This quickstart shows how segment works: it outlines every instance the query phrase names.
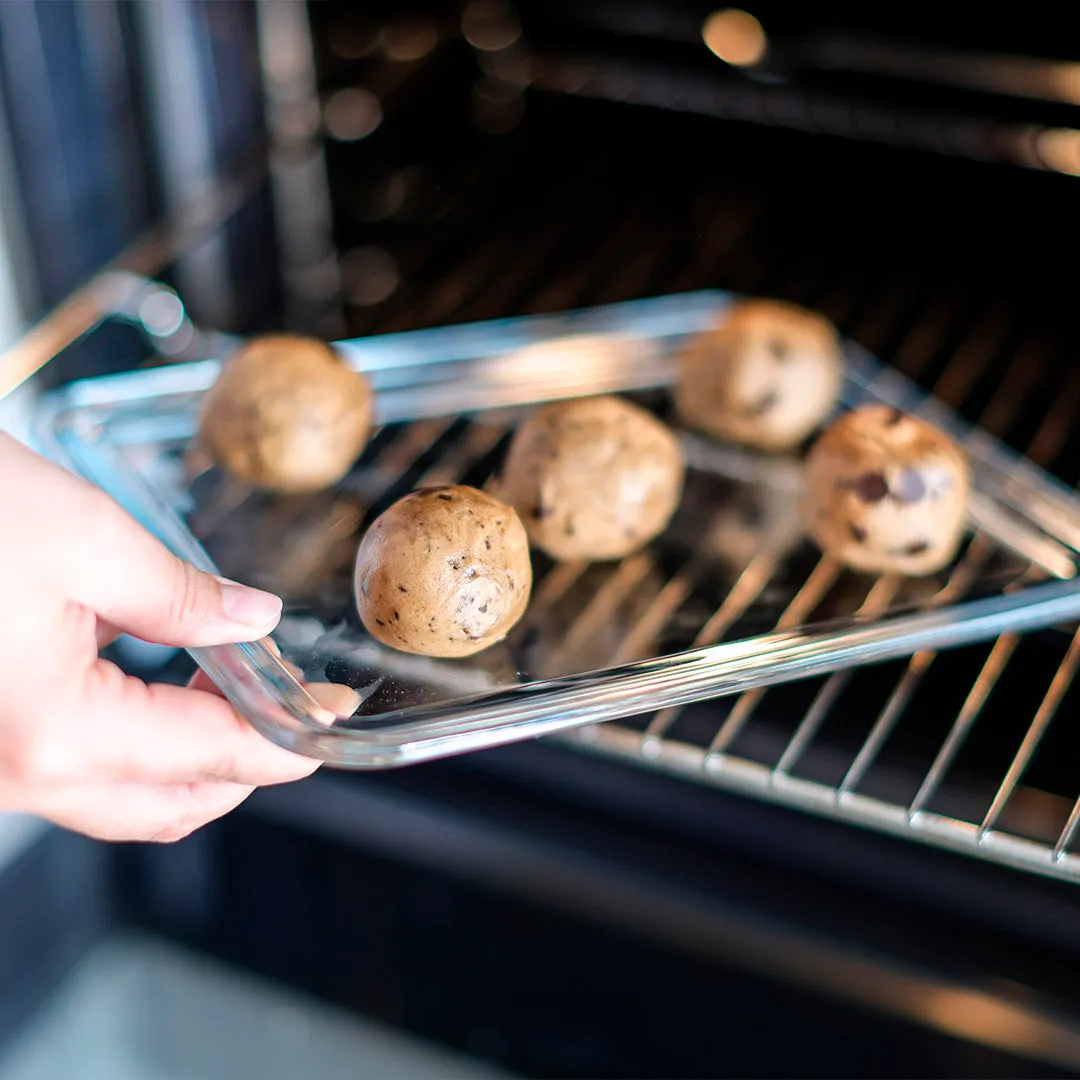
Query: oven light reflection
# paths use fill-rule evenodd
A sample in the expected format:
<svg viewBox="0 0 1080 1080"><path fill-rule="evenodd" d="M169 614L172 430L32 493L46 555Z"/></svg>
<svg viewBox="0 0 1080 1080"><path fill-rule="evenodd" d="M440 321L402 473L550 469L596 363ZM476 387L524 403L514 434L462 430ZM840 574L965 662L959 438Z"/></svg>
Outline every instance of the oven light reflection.
<svg viewBox="0 0 1080 1080"><path fill-rule="evenodd" d="M340 141L356 141L369 135L378 128L382 120L382 111L379 99L368 90L356 87L337 90L327 101L323 110L323 122L328 135Z"/></svg>
<svg viewBox="0 0 1080 1080"><path fill-rule="evenodd" d="M1080 176L1080 130L1063 128L1041 130L1035 137L1036 152L1046 168L1069 175Z"/></svg>
<svg viewBox="0 0 1080 1080"><path fill-rule="evenodd" d="M615 374L645 360L658 360L658 347L654 341L621 334L583 334L538 341L523 347L504 359L491 374L490 378L518 385L523 382L536 383L554 379L558 380L573 376L586 386L603 386L608 384Z"/></svg>
<svg viewBox="0 0 1080 1080"><path fill-rule="evenodd" d="M702 37L705 44L718 58L729 64L739 67L753 67L764 59L767 49L767 37L759 20L749 13L739 9L722 9L711 14L706 20L702 29Z"/></svg>
<svg viewBox="0 0 1080 1080"><path fill-rule="evenodd" d="M1063 1051L1076 1052L1076 1039L1064 1040L1055 1025L1048 1024L1021 1007L1016 1007L980 992L948 989L937 989L927 994L920 1007L925 1019L940 1030L979 1043L1006 1048L1018 1054L1045 1053L1052 1048L1057 1054ZM1066 1046L1056 1045L1063 1042L1071 1044Z"/></svg>

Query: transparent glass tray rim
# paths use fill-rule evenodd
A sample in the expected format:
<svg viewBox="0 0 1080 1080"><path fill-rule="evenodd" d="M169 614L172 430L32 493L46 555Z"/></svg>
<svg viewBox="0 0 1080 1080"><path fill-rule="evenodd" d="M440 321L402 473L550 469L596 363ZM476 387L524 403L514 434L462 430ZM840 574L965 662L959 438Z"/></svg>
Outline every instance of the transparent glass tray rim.
<svg viewBox="0 0 1080 1080"><path fill-rule="evenodd" d="M965 423L940 402L852 342L845 342L845 407L879 401L921 416L959 440L970 455L975 483L973 522L1041 567L1052 580L1018 592L877 619L856 617L714 645L623 665L365 717L370 728L335 725L263 642L190 649L197 662L256 729L279 745L352 770L388 768L499 745L591 724L871 663L971 644L1010 631L1018 633L1080 620L1080 584L1073 580L1080 543L1080 502L1075 493L985 433ZM383 424L530 404L559 397L660 387L671 384L673 352L682 339L708 326L734 295L709 290L623 303L549 316L524 317L385 335L336 343L353 367L368 373L376 389L376 420ZM126 444L166 446L194 435L198 398L216 379L221 362L210 360L82 380L43 396L34 429L41 449L106 490L180 557L211 573L218 570L169 502L120 452ZM642 361L604 362L602 350L592 370L581 370L580 355L564 363L557 348L544 354L543 343L583 334L653 342L660 352L645 351ZM440 373L453 365L454 382L439 382Z"/></svg>

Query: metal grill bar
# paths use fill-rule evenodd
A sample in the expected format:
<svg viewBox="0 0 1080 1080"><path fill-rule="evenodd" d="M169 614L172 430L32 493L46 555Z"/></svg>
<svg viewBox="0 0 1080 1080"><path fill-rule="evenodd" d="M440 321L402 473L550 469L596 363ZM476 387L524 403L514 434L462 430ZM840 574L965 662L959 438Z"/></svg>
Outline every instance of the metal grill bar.
<svg viewBox="0 0 1080 1080"><path fill-rule="evenodd" d="M915 818L928 804L935 794L951 764L967 737L1020 640L1019 635L1009 634L998 638L931 767L907 810L909 819Z"/></svg>
<svg viewBox="0 0 1080 1080"><path fill-rule="evenodd" d="M1080 823L1080 797L1074 804L1067 820L1066 824L1053 848L1053 859L1059 863L1066 855Z"/></svg>
<svg viewBox="0 0 1080 1080"><path fill-rule="evenodd" d="M651 562L647 556L640 554L625 559L604 583L578 618L552 656L551 665L554 670L565 670L572 664L572 657L606 621L611 619L624 600L648 575L651 569Z"/></svg>
<svg viewBox="0 0 1080 1080"><path fill-rule="evenodd" d="M831 709L854 675L854 668L830 675L816 695L774 769L776 775L790 772L828 715ZM890 574L877 579L856 614L873 618L885 612L895 597L902 580Z"/></svg>
<svg viewBox="0 0 1080 1080"><path fill-rule="evenodd" d="M869 734L837 789L837 798L841 799L856 788L877 757L897 722L914 695L923 677L938 654L927 650L914 655L875 721ZM931 606L941 606L964 594L975 578L991 551L990 541L980 533L974 539L944 588L929 602Z"/></svg>
<svg viewBox="0 0 1080 1080"><path fill-rule="evenodd" d="M1080 632L1073 638L1067 653L1057 670L1049 688L999 789L980 826L981 837L994 827L1036 750L1042 737L1073 680L1080 660Z"/></svg>
<svg viewBox="0 0 1080 1080"><path fill-rule="evenodd" d="M776 624L776 630L781 631L791 629L807 621L839 576L841 569L838 563L828 556L823 556L797 593ZM765 690L754 690L740 695L734 707L724 721L707 750L710 755L721 755L750 718L764 695Z"/></svg>
<svg viewBox="0 0 1080 1080"><path fill-rule="evenodd" d="M778 565L775 556L760 554L746 567L720 605L694 638L692 647L701 647L715 643L737 619L746 612L768 583ZM644 733L643 741L659 739L682 712L681 706L658 711Z"/></svg>

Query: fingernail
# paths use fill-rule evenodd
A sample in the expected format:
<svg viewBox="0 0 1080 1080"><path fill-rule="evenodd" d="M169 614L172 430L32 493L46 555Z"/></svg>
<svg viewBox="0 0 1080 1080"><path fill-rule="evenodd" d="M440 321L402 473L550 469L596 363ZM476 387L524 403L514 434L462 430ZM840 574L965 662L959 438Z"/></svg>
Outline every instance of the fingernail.
<svg viewBox="0 0 1080 1080"><path fill-rule="evenodd" d="M363 696L355 690L345 685L328 683L310 683L304 687L312 698L325 710L334 716L328 721L333 723L333 718L350 716L355 713L361 702Z"/></svg>
<svg viewBox="0 0 1080 1080"><path fill-rule="evenodd" d="M219 577L222 611L228 619L239 624L254 627L263 627L278 620L281 614L283 604L281 599L273 594L245 586Z"/></svg>

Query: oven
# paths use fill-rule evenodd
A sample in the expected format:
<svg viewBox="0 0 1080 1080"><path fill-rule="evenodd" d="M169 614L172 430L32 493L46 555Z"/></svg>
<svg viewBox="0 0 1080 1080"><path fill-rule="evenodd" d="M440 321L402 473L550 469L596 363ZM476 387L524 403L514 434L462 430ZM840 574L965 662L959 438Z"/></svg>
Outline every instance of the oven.
<svg viewBox="0 0 1080 1080"><path fill-rule="evenodd" d="M119 5L117 31L150 89L130 136L150 178L118 228L129 239L67 257L38 256L44 308L119 251L112 268L150 273L177 288L200 331L166 360L213 354L214 335L283 327L348 338L711 288L784 298L824 312L847 335L1069 485L1080 483L1080 385L1074 271L1080 186L1080 65L1053 13L973 20L891 6L870 13L763 6L753 14L690 3L472 3L418 6L256 3L227 17L187 4L165 77L150 64L170 28ZM304 783L260 791L232 816L171 847L102 847L48 833L20 857L21 917L57 973L108 924L138 927L520 1074L544 1076L891 1075L1070 1075L1080 1071L1080 908L1077 629L1067 626L859 669L401 770L356 774L324 770ZM164 360L126 338L67 349L44 382ZM207 96L206 70L232 72L231 110L169 108L169 84ZM127 668L154 678L186 678L188 656L131 649L119 655ZM33 899L56 894L58 866L69 878L70 913ZM48 214L28 201L29 237L49 235ZM169 229L141 232L164 213Z"/></svg>

